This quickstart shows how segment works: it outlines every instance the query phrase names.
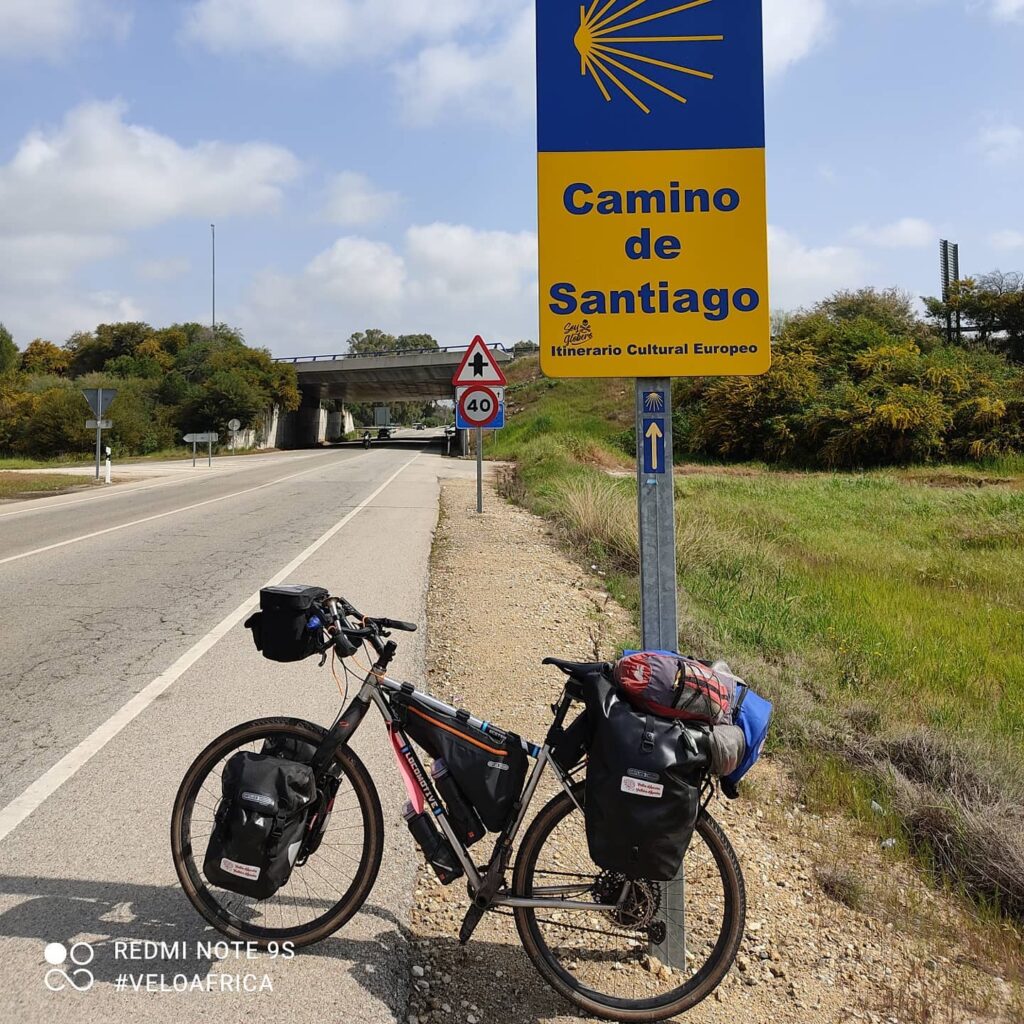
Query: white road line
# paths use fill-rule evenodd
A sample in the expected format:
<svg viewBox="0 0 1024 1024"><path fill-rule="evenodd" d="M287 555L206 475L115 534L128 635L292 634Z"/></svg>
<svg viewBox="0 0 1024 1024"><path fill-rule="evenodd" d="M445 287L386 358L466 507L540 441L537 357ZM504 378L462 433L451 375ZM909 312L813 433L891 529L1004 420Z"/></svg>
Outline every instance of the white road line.
<svg viewBox="0 0 1024 1024"><path fill-rule="evenodd" d="M62 785L71 778L97 753L206 653L258 603L260 591L256 591L179 658L166 670L143 688L114 714L0 811L0 841L2 841ZM358 505L271 578L262 586L273 586L282 582L365 508L418 458L419 453L403 465Z"/></svg>
<svg viewBox="0 0 1024 1024"><path fill-rule="evenodd" d="M0 559L2 565L62 547L183 512L192 510L282 483L323 469L322 464L312 468L221 496L202 501L82 535ZM341 465L347 466L369 455L365 454L344 461Z"/></svg>
<svg viewBox="0 0 1024 1024"><path fill-rule="evenodd" d="M145 486L121 485L109 490L105 489L75 500L45 505L38 504L39 499L22 508L0 513L0 519L22 514L38 513L66 508L81 504L99 500L106 497L118 497L128 494L136 494L147 490L178 483L202 480L218 479L217 475L202 477L198 476L192 478L180 477L165 478ZM312 455L305 455L287 459L288 462L301 461L322 453ZM248 468L261 468L267 464L262 461L259 465L238 467L238 473Z"/></svg>

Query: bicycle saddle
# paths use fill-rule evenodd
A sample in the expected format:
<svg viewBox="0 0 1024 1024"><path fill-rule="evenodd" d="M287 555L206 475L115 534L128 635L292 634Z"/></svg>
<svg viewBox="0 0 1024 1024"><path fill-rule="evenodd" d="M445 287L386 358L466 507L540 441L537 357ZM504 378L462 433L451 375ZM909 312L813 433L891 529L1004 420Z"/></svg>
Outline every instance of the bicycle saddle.
<svg viewBox="0 0 1024 1024"><path fill-rule="evenodd" d="M552 665L558 668L567 675L581 677L597 672L607 672L611 665L607 662L584 663L570 661L553 657L547 657L542 660L542 665Z"/></svg>

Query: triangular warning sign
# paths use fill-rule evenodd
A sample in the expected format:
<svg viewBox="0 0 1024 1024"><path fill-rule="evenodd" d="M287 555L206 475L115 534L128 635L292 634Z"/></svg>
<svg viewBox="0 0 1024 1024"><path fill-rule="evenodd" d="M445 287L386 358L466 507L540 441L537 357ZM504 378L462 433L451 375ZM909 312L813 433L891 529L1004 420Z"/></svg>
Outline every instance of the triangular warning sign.
<svg viewBox="0 0 1024 1024"><path fill-rule="evenodd" d="M453 386L463 386L476 383L480 384L507 385L507 380L490 350L480 336L476 336L471 343L462 360L452 380Z"/></svg>

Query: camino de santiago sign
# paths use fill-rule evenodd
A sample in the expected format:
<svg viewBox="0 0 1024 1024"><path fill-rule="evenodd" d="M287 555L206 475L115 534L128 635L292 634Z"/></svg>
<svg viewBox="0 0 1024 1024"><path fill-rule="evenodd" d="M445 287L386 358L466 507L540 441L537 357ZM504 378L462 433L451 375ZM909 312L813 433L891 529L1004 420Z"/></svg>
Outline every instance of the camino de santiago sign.
<svg viewBox="0 0 1024 1024"><path fill-rule="evenodd" d="M770 367L766 222L761 1L753 0L537 0L541 366L546 375L558 377L616 376L653 377L760 374Z"/></svg>

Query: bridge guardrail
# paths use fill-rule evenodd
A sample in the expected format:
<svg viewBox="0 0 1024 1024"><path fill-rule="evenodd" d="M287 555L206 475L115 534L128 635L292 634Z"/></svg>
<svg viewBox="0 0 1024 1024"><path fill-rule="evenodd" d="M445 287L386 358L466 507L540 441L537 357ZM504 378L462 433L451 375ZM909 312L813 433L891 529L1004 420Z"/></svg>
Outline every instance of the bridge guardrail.
<svg viewBox="0 0 1024 1024"><path fill-rule="evenodd" d="M275 357L274 362L290 363L294 364L310 362L331 362L348 359L359 358L388 358L398 356L445 353L450 352L465 352L470 345L456 345L432 348L382 352L362 353L320 354L306 356L284 357ZM492 342L489 346L492 350L496 349L506 354L511 354L503 344Z"/></svg>

